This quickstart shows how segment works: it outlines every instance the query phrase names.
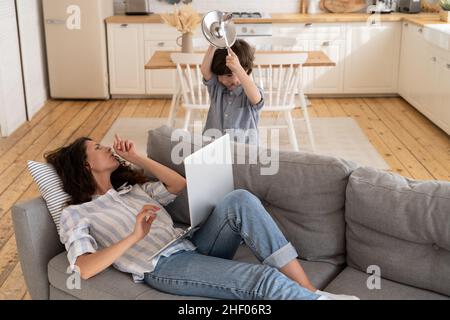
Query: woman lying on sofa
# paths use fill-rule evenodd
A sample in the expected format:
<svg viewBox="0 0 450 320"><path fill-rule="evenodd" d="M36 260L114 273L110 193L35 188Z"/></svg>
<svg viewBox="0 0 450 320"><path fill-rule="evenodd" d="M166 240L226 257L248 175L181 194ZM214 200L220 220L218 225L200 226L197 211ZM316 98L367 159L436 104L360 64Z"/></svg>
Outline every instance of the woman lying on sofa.
<svg viewBox="0 0 450 320"><path fill-rule="evenodd" d="M257 197L244 190L236 190L227 195L215 208L205 224L191 238L176 242L154 258L148 259L173 238L180 230L174 228L172 219L163 207L173 201L186 185L185 179L174 171L153 160L138 154L133 142L116 136L113 147L115 152L121 159L114 154L112 148L100 145L88 138L80 138L68 146L46 154L46 161L53 165L62 179L65 191L73 198L67 207L63 210L60 221L60 238L67 250L71 270L79 272L83 279L89 279L112 265L119 270L131 274L136 282L143 282L156 289L170 294L228 299L357 299L351 296L335 295L317 290L309 281L297 258L297 253L293 246L288 242ZM240 244L242 238L262 264L250 264L231 260ZM153 174L160 181L152 182L140 171L133 170L123 159Z"/></svg>

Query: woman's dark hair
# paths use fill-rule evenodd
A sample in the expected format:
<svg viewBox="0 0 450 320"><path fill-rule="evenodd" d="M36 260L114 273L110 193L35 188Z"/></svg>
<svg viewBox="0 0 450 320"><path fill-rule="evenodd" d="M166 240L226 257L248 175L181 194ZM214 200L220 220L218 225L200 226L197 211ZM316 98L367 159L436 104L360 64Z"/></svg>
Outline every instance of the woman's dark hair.
<svg viewBox="0 0 450 320"><path fill-rule="evenodd" d="M240 63L244 70L246 70L249 75L252 73L253 68L253 64L255 57L255 49L251 46L245 41L241 39L237 39L233 46L231 48L234 53L238 56ZM227 49L217 49L214 54L214 55L211 67L211 71L216 75L227 75L232 73L230 69L226 65L226 58L228 54Z"/></svg>
<svg viewBox="0 0 450 320"><path fill-rule="evenodd" d="M62 180L64 191L71 196L71 199L67 205L75 205L91 201L97 186L94 177L91 172L87 167L86 141L93 141L89 138L82 136L69 145L47 153L43 156L49 164L53 165L57 173ZM127 182L131 185L144 183L151 180L145 176L143 171L138 171L134 170L122 160L116 157L119 162L119 166L111 175L111 182L114 188L117 189Z"/></svg>

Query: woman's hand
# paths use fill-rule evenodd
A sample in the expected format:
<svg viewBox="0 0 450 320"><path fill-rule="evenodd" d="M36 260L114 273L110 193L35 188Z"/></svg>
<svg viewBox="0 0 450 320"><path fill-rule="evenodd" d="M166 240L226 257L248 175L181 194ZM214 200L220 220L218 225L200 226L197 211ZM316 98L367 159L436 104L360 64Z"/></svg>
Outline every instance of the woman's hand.
<svg viewBox="0 0 450 320"><path fill-rule="evenodd" d="M113 148L118 155L125 160L129 162L134 163L134 162L138 156L134 142L130 140L122 140L117 133L116 135L115 133L115 139L113 144Z"/></svg>
<svg viewBox="0 0 450 320"><path fill-rule="evenodd" d="M150 231L151 226L157 215L156 212L160 210L159 206L151 205L145 205L137 216L136 219L135 228L132 235L137 242L143 239Z"/></svg>
<svg viewBox="0 0 450 320"><path fill-rule="evenodd" d="M238 72L244 71L240 63L238 56L233 52L231 48L228 48L228 52L229 54L226 58L226 66L235 74L240 73Z"/></svg>

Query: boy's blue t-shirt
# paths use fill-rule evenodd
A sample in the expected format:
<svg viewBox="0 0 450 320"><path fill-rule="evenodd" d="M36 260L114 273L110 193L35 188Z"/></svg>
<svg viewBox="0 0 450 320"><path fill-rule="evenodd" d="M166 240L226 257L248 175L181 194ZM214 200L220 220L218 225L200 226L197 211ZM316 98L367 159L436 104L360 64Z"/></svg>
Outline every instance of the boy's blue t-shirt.
<svg viewBox="0 0 450 320"><path fill-rule="evenodd" d="M208 81L204 80L204 84L207 86L211 103L206 122L204 132L209 129L217 129L224 133L230 130L234 130L239 129L245 131L253 128L256 133L258 126L259 118L259 114L264 105L264 94L262 89L258 86L262 99L256 105L252 105L248 99L242 86L237 87L233 91L229 91L226 87L219 82L217 76L213 74L212 78Z"/></svg>

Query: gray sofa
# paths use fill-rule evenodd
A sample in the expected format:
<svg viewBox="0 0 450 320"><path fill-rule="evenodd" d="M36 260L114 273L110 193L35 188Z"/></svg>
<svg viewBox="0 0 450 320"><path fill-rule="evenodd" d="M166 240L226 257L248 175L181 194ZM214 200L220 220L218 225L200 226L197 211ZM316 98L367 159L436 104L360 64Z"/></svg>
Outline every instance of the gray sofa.
<svg viewBox="0 0 450 320"><path fill-rule="evenodd" d="M246 189L258 196L284 233L297 249L301 263L315 286L326 291L355 295L363 299L450 299L450 182L434 181L413 181L394 174L358 166L351 162L335 158L305 153L281 152L277 163L279 169L277 174L270 176L260 175L263 164L234 164L233 169L236 188ZM81 289L68 289L66 283L69 276L66 272L68 264L64 248L59 241L56 230L42 197L24 203L16 204L12 210L15 233L20 261L29 291L33 299L191 299L200 297L175 296L156 291L144 284L134 284L130 276L111 268L86 281L81 281ZM163 127L149 132L148 153L154 159L184 174L183 165L173 165L170 159L171 150L177 142L171 142L171 129ZM188 218L186 192L166 208L177 223L186 223ZM247 247L243 244L233 259L255 263L259 263ZM193 145L189 140L182 140L183 144L190 149ZM367 274L368 270L378 270L380 274Z"/></svg>

